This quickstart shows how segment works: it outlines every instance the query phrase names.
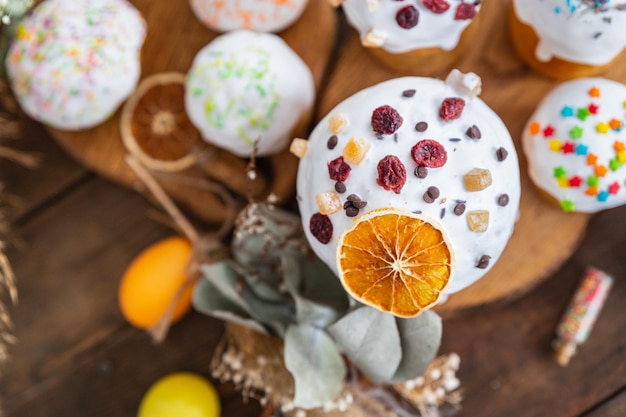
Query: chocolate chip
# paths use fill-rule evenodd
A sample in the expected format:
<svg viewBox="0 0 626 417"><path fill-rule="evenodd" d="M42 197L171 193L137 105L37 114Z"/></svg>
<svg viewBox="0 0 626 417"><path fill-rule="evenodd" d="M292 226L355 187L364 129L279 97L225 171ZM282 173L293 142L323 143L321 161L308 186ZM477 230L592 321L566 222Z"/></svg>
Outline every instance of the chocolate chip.
<svg viewBox="0 0 626 417"><path fill-rule="evenodd" d="M339 193L341 194L345 192L346 191L346 187L344 183L340 181L337 181L335 184L335 190Z"/></svg>
<svg viewBox="0 0 626 417"><path fill-rule="evenodd" d="M362 209L367 205L367 201L357 201L352 203L354 207L358 209Z"/></svg>
<svg viewBox="0 0 626 417"><path fill-rule="evenodd" d="M396 142L397 144L398 140L398 133L394 133L394 142Z"/></svg>
<svg viewBox="0 0 626 417"><path fill-rule="evenodd" d="M509 197L508 194L501 194L498 198L498 205L503 206L503 207L508 205L509 201Z"/></svg>
<svg viewBox="0 0 626 417"><path fill-rule="evenodd" d="M442 220L445 216L446 212L445 206L444 208L442 208L440 213L440 217Z"/></svg>
<svg viewBox="0 0 626 417"><path fill-rule="evenodd" d="M347 198L348 201L351 202L360 202L361 200L361 199L358 195L354 194L350 194Z"/></svg>
<svg viewBox="0 0 626 417"><path fill-rule="evenodd" d="M597 32L593 34L593 38L596 39L598 39L602 34L602 32Z"/></svg>
<svg viewBox="0 0 626 417"><path fill-rule="evenodd" d="M375 135L378 140L382 140L384 137L382 133L376 133Z"/></svg>
<svg viewBox="0 0 626 417"><path fill-rule="evenodd" d="M428 126L428 123L423 121L419 121L415 126L415 130L419 132L423 132L427 130Z"/></svg>
<svg viewBox="0 0 626 417"><path fill-rule="evenodd" d="M346 201L343 206L344 209L347 209L349 207L353 207L353 203L350 201Z"/></svg>
<svg viewBox="0 0 626 417"><path fill-rule="evenodd" d="M403 97L408 97L408 98L412 97L416 94L416 90L414 89L409 89L402 92L402 94Z"/></svg>
<svg viewBox="0 0 626 417"><path fill-rule="evenodd" d="M496 152L496 156L498 161L502 162L503 161L507 158L508 154L508 151L502 147L500 147Z"/></svg>
<svg viewBox="0 0 626 417"><path fill-rule="evenodd" d="M335 135L333 135L328 139L327 144L328 149L332 149L331 150L335 148L338 142L338 137Z"/></svg>
<svg viewBox="0 0 626 417"><path fill-rule="evenodd" d="M467 129L466 134L469 138L474 139L481 139L481 132L479 128L475 125L473 125Z"/></svg>
<svg viewBox="0 0 626 417"><path fill-rule="evenodd" d="M466 206L464 203L457 203L454 208L453 211L455 215L459 216L463 214L465 212Z"/></svg>
<svg viewBox="0 0 626 417"><path fill-rule="evenodd" d="M353 206L349 206L351 207L346 208L346 216L349 217L354 217L359 214L359 209Z"/></svg>
<svg viewBox="0 0 626 417"><path fill-rule="evenodd" d="M426 203L432 203L439 197L440 193L439 189L436 187L432 186L430 187L429 187L425 193L424 192L423 198Z"/></svg>
<svg viewBox="0 0 626 417"><path fill-rule="evenodd" d="M492 256L486 255L482 255L477 264L476 267L480 269L486 269L489 265L491 257Z"/></svg>
<svg viewBox="0 0 626 417"><path fill-rule="evenodd" d="M415 168L414 172L415 176L422 179L426 178L428 174L428 170L427 167L423 166L419 166Z"/></svg>
<svg viewBox="0 0 626 417"><path fill-rule="evenodd" d="M462 140L459 138L450 138L449 141L452 142L459 142Z"/></svg>
<svg viewBox="0 0 626 417"><path fill-rule="evenodd" d="M415 214L422 214L422 211L420 210L416 210L412 212Z"/></svg>

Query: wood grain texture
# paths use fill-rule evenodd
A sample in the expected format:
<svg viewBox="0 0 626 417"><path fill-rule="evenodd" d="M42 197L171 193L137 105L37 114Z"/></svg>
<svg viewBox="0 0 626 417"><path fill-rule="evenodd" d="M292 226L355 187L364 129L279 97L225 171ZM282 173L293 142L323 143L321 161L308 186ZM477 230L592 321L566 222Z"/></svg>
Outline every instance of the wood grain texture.
<svg viewBox="0 0 626 417"><path fill-rule="evenodd" d="M624 388L615 396L611 398L593 410L588 414L588 417L621 417L626 416L626 388Z"/></svg>
<svg viewBox="0 0 626 417"><path fill-rule="evenodd" d="M455 66L464 72L474 72L481 76L483 84L482 99L499 114L508 128L516 144L522 172L522 187L521 214L513 235L500 260L486 276L475 284L455 295L436 309L443 315L455 314L477 305L511 298L528 290L555 271L574 251L584 233L590 214L567 214L539 194L528 177L526 167L527 161L521 152L520 137L525 124L539 102L558 82L532 73L515 54L510 42L507 25L508 1L485 1L481 12L481 26L462 57ZM411 71L398 71L386 68L372 58L366 49L361 47L356 31L350 31L347 41L341 48L326 89L320 103L319 116L324 116L341 101L364 88L394 77L406 75L422 75L419 65ZM623 81L626 77L626 63L611 68L605 77ZM448 69L435 74L439 78L445 78Z"/></svg>
<svg viewBox="0 0 626 417"><path fill-rule="evenodd" d="M204 27L193 14L186 0L133 0L133 4L142 12L148 24L148 35L142 51L142 78L151 74L170 71L187 72L197 52L218 35ZM120 110L110 120L92 129L76 132L72 132L50 129L51 133L69 153L88 168L107 178L123 185L144 190L138 184L136 177L124 162L125 149L120 138L119 127ZM279 34L300 56L312 71L316 86L320 89L327 71L329 60L336 41L336 17L326 1L311 1L297 23ZM202 170L191 169L184 172L185 177L159 174L158 179L169 194L197 216L210 222L222 222L227 216L224 205L215 195L198 185L194 179L203 177ZM297 159L286 152L276 156L268 158L265 164L259 165L268 167L266 174L271 177L270 187L265 192L276 194L283 203L294 194ZM315 32L315 42L310 40ZM306 135L306 130L297 134Z"/></svg>

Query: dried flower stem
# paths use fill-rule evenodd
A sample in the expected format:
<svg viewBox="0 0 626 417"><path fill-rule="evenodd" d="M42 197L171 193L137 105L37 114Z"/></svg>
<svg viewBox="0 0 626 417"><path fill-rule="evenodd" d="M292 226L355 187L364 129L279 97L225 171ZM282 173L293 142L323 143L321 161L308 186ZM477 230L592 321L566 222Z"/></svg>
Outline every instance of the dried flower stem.
<svg viewBox="0 0 626 417"><path fill-rule="evenodd" d="M24 166L28 168L33 168L37 166L39 162L39 158L37 156L24 152L0 145L0 158L4 158Z"/></svg>

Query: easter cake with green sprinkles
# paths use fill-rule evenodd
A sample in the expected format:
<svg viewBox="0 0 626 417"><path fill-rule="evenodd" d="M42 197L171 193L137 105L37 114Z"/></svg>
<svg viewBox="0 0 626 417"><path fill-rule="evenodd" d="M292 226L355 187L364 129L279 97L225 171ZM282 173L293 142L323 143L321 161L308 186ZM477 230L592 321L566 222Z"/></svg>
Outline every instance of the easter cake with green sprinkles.
<svg viewBox="0 0 626 417"><path fill-rule="evenodd" d="M544 98L527 124L522 137L523 148L528 160L528 172L535 185L559 202L565 212L595 212L626 204L626 131L624 127L626 108L626 85L603 78L584 78L560 84Z"/></svg>
<svg viewBox="0 0 626 417"><path fill-rule="evenodd" d="M266 156L278 153L286 148L294 133L309 121L315 97L314 81L310 70L298 55L279 37L273 34L239 30L219 36L198 52L188 73L185 85L185 107L191 121L201 133L205 141L242 157L249 157L258 141L257 156Z"/></svg>

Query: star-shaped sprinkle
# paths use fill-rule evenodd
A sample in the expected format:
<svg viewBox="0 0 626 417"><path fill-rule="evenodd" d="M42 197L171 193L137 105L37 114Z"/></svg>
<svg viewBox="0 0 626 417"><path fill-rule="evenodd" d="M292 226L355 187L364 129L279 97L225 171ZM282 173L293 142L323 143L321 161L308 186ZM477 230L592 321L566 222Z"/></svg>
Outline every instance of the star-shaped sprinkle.
<svg viewBox="0 0 626 417"><path fill-rule="evenodd" d="M569 179L569 186L572 187L580 187L583 181L582 177L578 176L575 176Z"/></svg>
<svg viewBox="0 0 626 417"><path fill-rule="evenodd" d="M557 183L560 188L569 188L570 185L569 182L568 178L564 176L557 179Z"/></svg>
<svg viewBox="0 0 626 417"><path fill-rule="evenodd" d="M614 118L610 120L609 125L611 128L612 129L618 131L623 127L622 121L618 119Z"/></svg>
<svg viewBox="0 0 626 417"><path fill-rule="evenodd" d="M575 208L574 202L573 202L570 200L563 200L560 202L561 208L562 206L563 211L568 212L573 212Z"/></svg>
<svg viewBox="0 0 626 417"><path fill-rule="evenodd" d="M609 194L608 192L603 190L597 194L597 197L598 201L602 202L606 202L609 196Z"/></svg>
<svg viewBox="0 0 626 417"><path fill-rule="evenodd" d="M574 153L575 151L575 144L571 142L565 142L565 143L562 147L562 152L565 154Z"/></svg>
<svg viewBox="0 0 626 417"><path fill-rule="evenodd" d="M539 123L535 121L533 121L529 126L529 131L532 135L536 135L537 134L541 131L541 127Z"/></svg>
<svg viewBox="0 0 626 417"><path fill-rule="evenodd" d="M592 87L588 92L591 97L600 97L600 89L596 87Z"/></svg>
<svg viewBox="0 0 626 417"><path fill-rule="evenodd" d="M612 159L609 162L609 167L612 172L616 171L623 165L622 161L621 163L617 157Z"/></svg>
<svg viewBox="0 0 626 417"><path fill-rule="evenodd" d="M589 112L594 115L596 115L599 109L599 106L593 103L591 103L588 107Z"/></svg>
<svg viewBox="0 0 626 417"><path fill-rule="evenodd" d="M560 152L562 147L562 144L560 140L558 139L553 139L549 141L549 149L554 152Z"/></svg>
<svg viewBox="0 0 626 417"><path fill-rule="evenodd" d="M603 177L608 173L608 169L606 166L602 165L596 165L595 168L595 175L599 177Z"/></svg>
<svg viewBox="0 0 626 417"><path fill-rule="evenodd" d="M610 184L608 188L608 193L611 194L617 194L620 189L620 186L618 182L613 182L615 183Z"/></svg>
<svg viewBox="0 0 626 417"><path fill-rule="evenodd" d="M596 131L601 134L607 134L609 131L610 125L605 122L601 122L596 125Z"/></svg>
<svg viewBox="0 0 626 417"><path fill-rule="evenodd" d="M598 187L594 186L593 186L586 189L585 194L589 196L594 196L598 195L599 192Z"/></svg>
<svg viewBox="0 0 626 417"><path fill-rule="evenodd" d="M622 152L626 150L625 144L623 142L615 140L613 147L616 152Z"/></svg>
<svg viewBox="0 0 626 417"><path fill-rule="evenodd" d="M564 117L572 117L574 114L574 109L570 106L565 106L561 111L561 115Z"/></svg>
<svg viewBox="0 0 626 417"><path fill-rule="evenodd" d="M587 185L591 187L597 187L599 183L599 179L595 176L594 175L590 175L587 180Z"/></svg>
<svg viewBox="0 0 626 417"><path fill-rule="evenodd" d="M581 127L577 125L576 125L569 132L572 139L578 139L582 137L583 135L584 129Z"/></svg>
<svg viewBox="0 0 626 417"><path fill-rule="evenodd" d="M545 138L553 136L555 132L555 128L553 126L549 125L543 129L543 134Z"/></svg>
<svg viewBox="0 0 626 417"><path fill-rule="evenodd" d="M588 146L583 144L579 144L576 146L576 150L575 150L577 155L587 155L588 151Z"/></svg>
<svg viewBox="0 0 626 417"><path fill-rule="evenodd" d="M597 159L598 159L597 155L593 154L594 153L589 153L587 159L587 165L588 165L592 166L597 164Z"/></svg>
<svg viewBox="0 0 626 417"><path fill-rule="evenodd" d="M617 153L617 159L622 163L626 163L626 151L622 151Z"/></svg>
<svg viewBox="0 0 626 417"><path fill-rule="evenodd" d="M565 168L561 166L554 168L554 177L559 178L561 178L565 176L566 174Z"/></svg>
<svg viewBox="0 0 626 417"><path fill-rule="evenodd" d="M585 121L587 117L591 114L588 108L579 108L577 111L577 116L580 120Z"/></svg>

